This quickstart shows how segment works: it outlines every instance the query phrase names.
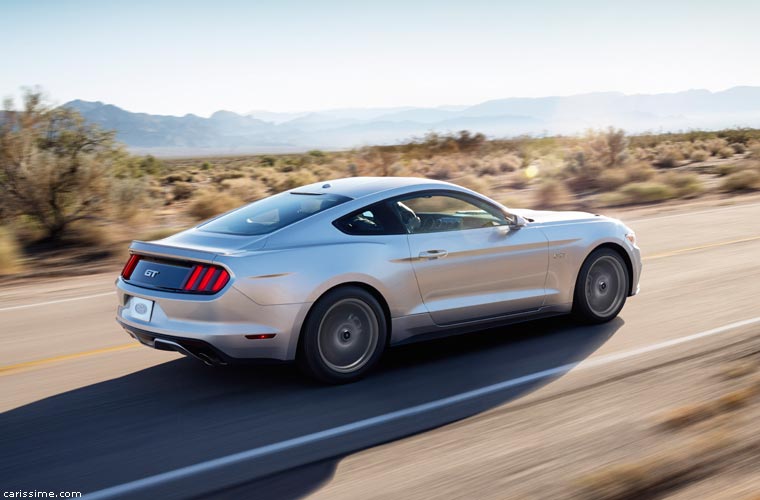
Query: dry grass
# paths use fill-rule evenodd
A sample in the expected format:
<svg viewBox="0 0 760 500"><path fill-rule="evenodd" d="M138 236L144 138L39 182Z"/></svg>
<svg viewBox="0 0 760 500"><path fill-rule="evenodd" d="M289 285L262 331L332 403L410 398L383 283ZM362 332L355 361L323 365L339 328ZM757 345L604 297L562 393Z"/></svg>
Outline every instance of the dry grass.
<svg viewBox="0 0 760 500"><path fill-rule="evenodd" d="M241 206L244 203L239 199L229 195L212 190L204 190L194 196L188 209L188 213L193 217L200 220L207 219Z"/></svg>

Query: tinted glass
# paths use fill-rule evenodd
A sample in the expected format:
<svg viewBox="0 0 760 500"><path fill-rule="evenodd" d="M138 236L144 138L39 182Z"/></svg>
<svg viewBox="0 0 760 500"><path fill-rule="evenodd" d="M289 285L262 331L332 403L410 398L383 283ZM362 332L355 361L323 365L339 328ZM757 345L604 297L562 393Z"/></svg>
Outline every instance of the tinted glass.
<svg viewBox="0 0 760 500"><path fill-rule="evenodd" d="M396 208L404 225L409 233L423 233L464 230L505 225L509 223L508 219L499 209L479 200L462 197L437 194L427 195L404 199L396 202Z"/></svg>
<svg viewBox="0 0 760 500"><path fill-rule="evenodd" d="M292 192L286 192L258 201L235 210L210 221L200 226L201 230L211 232L240 235L260 235L267 234L313 215L350 200L348 197L332 194L300 194Z"/></svg>
<svg viewBox="0 0 760 500"><path fill-rule="evenodd" d="M334 225L343 232L353 235L376 235L403 234L406 232L400 222L398 216L389 209L387 205L383 202L369 206L335 221Z"/></svg>

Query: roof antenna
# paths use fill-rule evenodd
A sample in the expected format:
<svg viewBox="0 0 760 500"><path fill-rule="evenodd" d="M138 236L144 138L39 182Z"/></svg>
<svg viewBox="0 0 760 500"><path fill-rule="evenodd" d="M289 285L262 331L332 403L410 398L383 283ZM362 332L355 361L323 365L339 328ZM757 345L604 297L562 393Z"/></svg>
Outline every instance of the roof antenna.
<svg viewBox="0 0 760 500"><path fill-rule="evenodd" d="M325 188L329 188L332 186L328 183L327 183L323 185L322 184L322 188L327 189Z"/></svg>

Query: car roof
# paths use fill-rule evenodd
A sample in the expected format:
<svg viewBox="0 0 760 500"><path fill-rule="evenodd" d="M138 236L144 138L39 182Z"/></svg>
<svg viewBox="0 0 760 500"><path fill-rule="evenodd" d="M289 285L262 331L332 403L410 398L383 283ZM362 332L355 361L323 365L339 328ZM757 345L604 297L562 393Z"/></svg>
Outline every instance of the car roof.
<svg viewBox="0 0 760 500"><path fill-rule="evenodd" d="M294 189L290 192L301 193L331 193L357 199L370 195L388 190L411 186L430 187L455 187L451 184L446 182L416 177L351 177L315 183Z"/></svg>

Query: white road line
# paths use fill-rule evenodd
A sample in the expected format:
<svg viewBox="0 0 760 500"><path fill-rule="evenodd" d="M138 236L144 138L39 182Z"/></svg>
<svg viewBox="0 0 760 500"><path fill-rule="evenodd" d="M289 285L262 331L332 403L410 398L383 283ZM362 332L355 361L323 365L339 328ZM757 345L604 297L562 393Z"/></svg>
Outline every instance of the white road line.
<svg viewBox="0 0 760 500"><path fill-rule="evenodd" d="M0 312L30 308L38 307L61 303L73 301L82 300L106 296L115 294L115 291L101 293L83 296L79 296L37 303L20 305L2 308L0 308Z"/></svg>
<svg viewBox="0 0 760 500"><path fill-rule="evenodd" d="M231 465L314 443L396 420L414 416L518 386L566 373L572 369L579 370L594 368L662 349L723 333L745 326L760 323L760 316L693 334L638 348L600 356L577 364L571 363L544 370L430 402L399 410L313 433L203 462L97 491L83 497L89 499L107 499L135 493L148 488L161 485L172 481L185 480L198 473L211 472Z"/></svg>
<svg viewBox="0 0 760 500"><path fill-rule="evenodd" d="M644 217L637 219L627 220L620 218L626 223L639 223L679 217L690 216L720 212L744 208L750 208L759 207L760 203L755 203L751 204L740 204L698 211L686 212L658 216Z"/></svg>

